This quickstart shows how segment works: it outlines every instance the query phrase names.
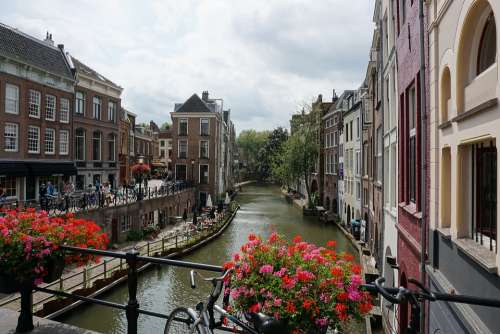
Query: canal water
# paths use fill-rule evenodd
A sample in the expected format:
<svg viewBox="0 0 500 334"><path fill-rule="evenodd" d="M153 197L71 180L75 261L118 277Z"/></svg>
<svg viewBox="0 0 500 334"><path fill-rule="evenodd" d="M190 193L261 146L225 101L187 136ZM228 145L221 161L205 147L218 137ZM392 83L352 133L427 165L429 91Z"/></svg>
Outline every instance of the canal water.
<svg viewBox="0 0 500 334"><path fill-rule="evenodd" d="M266 185L249 185L243 187L243 191L236 198L241 207L232 223L221 236L203 248L185 257L184 260L220 265L229 259L245 243L249 233L259 234L266 237L274 230L290 239L299 234L306 241L324 245L329 240L336 239L338 252L343 250L353 253L354 249L350 243L344 236L341 231L331 224L327 225L318 222L317 218L303 217L299 209L286 202L278 187ZM149 270L140 276L138 284L138 300L141 308L161 313L168 313L178 306L193 306L198 302L205 299L210 289L200 281L196 290L192 290L189 283L188 270L180 268L163 267L159 269ZM81 308L58 320L69 324L103 333L126 333L126 321L125 312L101 306L90 305ZM162 333L166 320L140 315L139 320L139 333ZM126 304L128 295L126 284L107 294L104 298L110 301Z"/></svg>

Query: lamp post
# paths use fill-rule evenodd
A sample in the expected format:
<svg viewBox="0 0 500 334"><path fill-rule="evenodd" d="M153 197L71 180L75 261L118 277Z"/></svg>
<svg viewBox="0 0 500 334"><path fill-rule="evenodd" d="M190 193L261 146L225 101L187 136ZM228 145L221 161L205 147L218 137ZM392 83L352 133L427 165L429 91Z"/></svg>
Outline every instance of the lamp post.
<svg viewBox="0 0 500 334"><path fill-rule="evenodd" d="M142 187L143 179L143 175L142 171L136 175L139 183L139 191L137 196L137 200L140 201L143 199ZM139 156L137 160L137 163L142 167L144 163L144 156Z"/></svg>

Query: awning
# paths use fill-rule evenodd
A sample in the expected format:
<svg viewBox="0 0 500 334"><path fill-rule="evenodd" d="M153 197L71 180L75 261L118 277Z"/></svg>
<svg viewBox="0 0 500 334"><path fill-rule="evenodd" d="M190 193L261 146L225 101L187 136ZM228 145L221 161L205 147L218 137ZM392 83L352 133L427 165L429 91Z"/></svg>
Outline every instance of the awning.
<svg viewBox="0 0 500 334"><path fill-rule="evenodd" d="M25 176L29 174L29 170L24 162L4 161L0 161L0 176Z"/></svg>
<svg viewBox="0 0 500 334"><path fill-rule="evenodd" d="M77 174L77 170L73 162L56 162L58 163L50 162L30 162L26 164L30 172L29 171L29 175L34 176L69 176Z"/></svg>

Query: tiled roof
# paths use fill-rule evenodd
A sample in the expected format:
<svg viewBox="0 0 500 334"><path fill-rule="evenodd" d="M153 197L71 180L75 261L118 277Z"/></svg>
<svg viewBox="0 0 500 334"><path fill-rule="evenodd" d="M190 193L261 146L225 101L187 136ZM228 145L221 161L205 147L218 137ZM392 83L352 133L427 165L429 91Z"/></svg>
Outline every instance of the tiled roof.
<svg viewBox="0 0 500 334"><path fill-rule="evenodd" d="M8 58L24 63L29 64L35 67L66 78L73 79L73 76L62 52L59 48L49 45L44 42L19 31L6 25L0 24L0 54Z"/></svg>
<svg viewBox="0 0 500 334"><path fill-rule="evenodd" d="M117 88L117 89L121 89L121 87L105 77L100 74L77 59L72 56L71 58L77 72L79 72L96 80L104 82Z"/></svg>
<svg viewBox="0 0 500 334"><path fill-rule="evenodd" d="M193 94L184 104L175 111L178 112L212 112L212 111L207 105L197 94Z"/></svg>

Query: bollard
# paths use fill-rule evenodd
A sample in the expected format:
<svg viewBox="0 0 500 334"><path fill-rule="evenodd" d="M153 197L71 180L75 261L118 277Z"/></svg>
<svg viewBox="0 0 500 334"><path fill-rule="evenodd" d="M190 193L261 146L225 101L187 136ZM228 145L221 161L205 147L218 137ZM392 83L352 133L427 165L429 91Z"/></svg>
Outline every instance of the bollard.
<svg viewBox="0 0 500 334"><path fill-rule="evenodd" d="M18 318L18 323L16 329L16 333L23 333L32 331L34 329L32 309L33 305L32 290L33 286L31 282L23 282L20 287L21 301L21 310L20 314Z"/></svg>
<svg viewBox="0 0 500 334"><path fill-rule="evenodd" d="M127 278L129 296L128 303L126 307L127 327L127 334L137 334L137 327L138 323L139 311L138 313L139 306L138 302L136 298L137 290L137 258L139 253L136 249L132 249L126 253L126 259L128 266L128 280Z"/></svg>

